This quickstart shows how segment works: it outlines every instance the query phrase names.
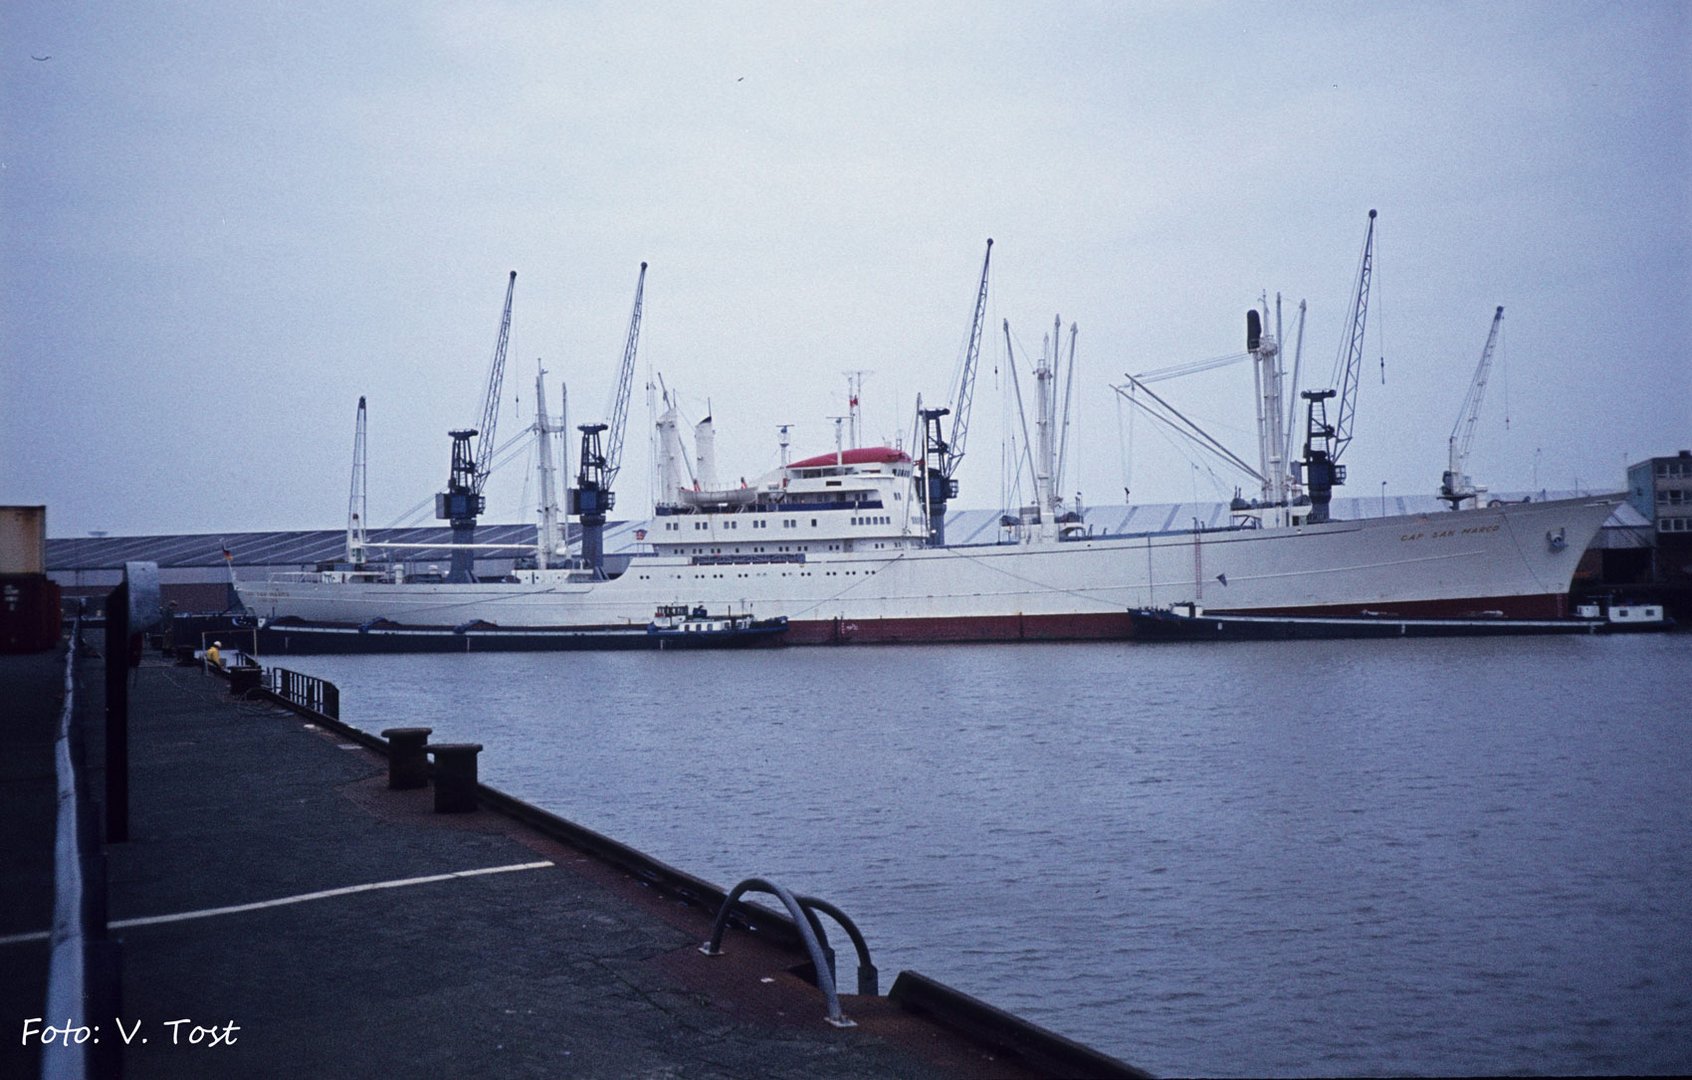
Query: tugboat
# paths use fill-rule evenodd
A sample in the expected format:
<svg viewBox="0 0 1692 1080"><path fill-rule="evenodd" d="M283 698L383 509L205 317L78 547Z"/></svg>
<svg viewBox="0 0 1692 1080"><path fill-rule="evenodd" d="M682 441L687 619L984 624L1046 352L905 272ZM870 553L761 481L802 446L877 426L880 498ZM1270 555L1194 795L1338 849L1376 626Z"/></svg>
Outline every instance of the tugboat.
<svg viewBox="0 0 1692 1080"><path fill-rule="evenodd" d="M712 615L704 605L659 605L652 622L647 626L647 634L656 641L658 648L708 648L741 645L772 644L787 628L787 618L783 616L760 620L749 614Z"/></svg>
<svg viewBox="0 0 1692 1080"><path fill-rule="evenodd" d="M660 650L670 648L737 648L779 645L788 625L785 616L759 620L748 614L713 616L704 606L666 605L644 626L639 623L582 627L511 627L478 619L455 626L402 624L388 619L374 619L363 624L315 623L294 619L262 620L255 634L259 654L349 654L446 652L622 650Z"/></svg>
<svg viewBox="0 0 1692 1080"><path fill-rule="evenodd" d="M1144 641L1243 641L1405 637L1439 637L1548 634L1601 634L1668 630L1674 627L1659 605L1591 603L1577 605L1573 617L1546 619L1510 619L1498 611L1480 611L1453 618L1406 617L1384 612L1365 612L1360 615L1310 616L1208 612L1194 604L1176 605L1171 608L1140 608L1129 611L1136 639Z"/></svg>
<svg viewBox="0 0 1692 1080"><path fill-rule="evenodd" d="M1674 629L1675 621L1667 615L1663 606L1655 603L1635 603L1606 596L1586 600L1576 605L1574 613L1577 618L1602 621L1601 633L1628 633L1656 631Z"/></svg>

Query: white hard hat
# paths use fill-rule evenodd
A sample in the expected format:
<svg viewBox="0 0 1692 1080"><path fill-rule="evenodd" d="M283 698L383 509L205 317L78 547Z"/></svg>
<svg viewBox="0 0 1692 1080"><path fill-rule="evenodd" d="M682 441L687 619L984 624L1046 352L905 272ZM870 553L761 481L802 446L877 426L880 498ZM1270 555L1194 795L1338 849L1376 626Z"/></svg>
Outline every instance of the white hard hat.
<svg viewBox="0 0 1692 1080"><path fill-rule="evenodd" d="M213 644L214 647L221 647L221 641L214 641Z"/></svg>

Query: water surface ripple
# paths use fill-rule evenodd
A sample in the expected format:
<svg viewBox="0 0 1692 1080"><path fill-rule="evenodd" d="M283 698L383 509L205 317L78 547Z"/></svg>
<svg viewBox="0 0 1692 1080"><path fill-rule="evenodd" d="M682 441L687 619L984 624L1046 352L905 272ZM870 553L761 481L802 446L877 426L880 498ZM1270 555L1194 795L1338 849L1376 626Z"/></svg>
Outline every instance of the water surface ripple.
<svg viewBox="0 0 1692 1080"><path fill-rule="evenodd" d="M1692 1069L1692 750L1685 713L1692 635L1650 637L1141 646L1103 644L805 649L759 652L287 658L283 664L340 684L344 718L365 728L429 724L439 739L482 741L485 780L723 886L756 874L837 903L864 928L886 983L911 967L1159 1074L1684 1073Z"/></svg>

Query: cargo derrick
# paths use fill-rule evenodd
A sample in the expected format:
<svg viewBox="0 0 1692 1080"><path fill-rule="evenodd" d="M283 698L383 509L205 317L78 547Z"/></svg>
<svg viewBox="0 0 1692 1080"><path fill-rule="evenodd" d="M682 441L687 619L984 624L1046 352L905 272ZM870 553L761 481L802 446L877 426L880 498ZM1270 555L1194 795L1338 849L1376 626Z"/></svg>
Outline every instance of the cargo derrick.
<svg viewBox="0 0 1692 1080"><path fill-rule="evenodd" d="M987 294L992 241L988 239L978 288L969 337L951 407L924 409L918 400L918 416L922 426L919 492L928 518L929 544L938 547L945 547L945 518L949 500L959 494L955 474L963 457L974 387L975 371L980 349ZM942 418L950 413L953 418L950 440L942 438Z"/></svg>
<svg viewBox="0 0 1692 1080"><path fill-rule="evenodd" d="M1304 458L1301 464L1302 478L1310 499L1311 509L1307 522L1314 524L1328 521L1333 488L1345 482L1346 468L1337 462L1350 442L1358 387L1371 279L1376 211L1371 209L1356 287L1348 319L1349 330L1338 365L1340 369L1340 388L1301 392L1301 396L1308 404ZM1330 426L1327 420L1327 401L1338 397L1336 422Z"/></svg>
<svg viewBox="0 0 1692 1080"><path fill-rule="evenodd" d="M491 468L501 389L510 328L513 295L516 272L511 271L495 348L489 371L480 427L449 431L452 442L451 466L446 491L436 494L436 518L449 521L453 531L451 567L448 580L457 583L474 582L472 547L478 517L485 509L484 487ZM479 439L473 452L470 440L474 438Z"/></svg>
<svg viewBox="0 0 1692 1080"><path fill-rule="evenodd" d="M644 281L647 264L642 262L613 399L610 422L579 425L582 434L577 485L570 490L567 512L579 516L582 536L582 563L597 578L603 578L603 530L615 502L613 487L619 470L642 314ZM601 436L608 432L608 445L602 445Z"/></svg>

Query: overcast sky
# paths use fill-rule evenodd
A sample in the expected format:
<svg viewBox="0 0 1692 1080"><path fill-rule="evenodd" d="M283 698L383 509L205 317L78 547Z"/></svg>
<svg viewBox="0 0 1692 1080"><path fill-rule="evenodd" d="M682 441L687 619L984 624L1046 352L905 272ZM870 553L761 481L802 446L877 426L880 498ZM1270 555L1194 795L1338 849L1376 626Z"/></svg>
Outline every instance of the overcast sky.
<svg viewBox="0 0 1692 1080"><path fill-rule="evenodd" d="M1493 489L1622 487L1624 462L1692 446L1692 378L1685 333L1692 302L1692 4L776 3L12 3L0 7L0 202L4 371L0 503L47 503L51 536L337 527L344 524L356 399L369 397L370 522L387 526L445 482L450 428L477 424L508 271L518 272L500 441L532 421L536 358L571 390L571 423L604 419L640 262L651 264L618 517L649 509L645 381L660 374L692 420L715 413L720 475L750 477L776 464L776 423L795 423L795 454L830 450L849 370L863 369L866 442L908 438L916 395L944 400L965 339L986 238L995 239L989 318L960 505L1000 505L1005 320L1030 354L1057 315L1079 325L1072 489L1094 504L1224 497L1232 489L1140 423L1125 448L1113 384L1124 374L1241 351L1245 310L1265 292L1309 302L1303 386L1328 382L1370 208L1379 209L1376 282L1346 495L1431 493L1496 305L1506 325L1470 468ZM1250 451L1251 371L1237 367L1159 389ZM490 521L532 520L521 455L489 484Z"/></svg>

